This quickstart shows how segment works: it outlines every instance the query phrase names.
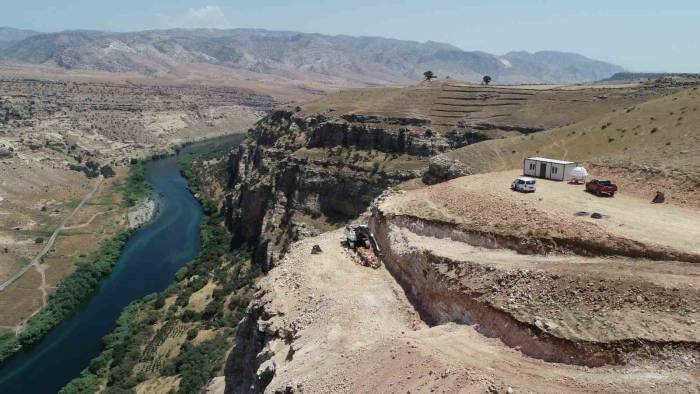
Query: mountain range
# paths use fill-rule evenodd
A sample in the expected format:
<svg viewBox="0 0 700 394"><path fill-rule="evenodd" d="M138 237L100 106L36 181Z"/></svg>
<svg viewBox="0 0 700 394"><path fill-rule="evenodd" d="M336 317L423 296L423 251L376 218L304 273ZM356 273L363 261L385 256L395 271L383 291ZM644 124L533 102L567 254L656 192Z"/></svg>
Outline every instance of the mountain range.
<svg viewBox="0 0 700 394"><path fill-rule="evenodd" d="M499 56L480 51L465 51L449 44L428 41L424 43L377 37L354 37L253 29L176 29L118 33L98 31L65 31L54 33L44 33L0 27L0 60L15 63L25 63L70 69L136 73L156 76L186 74L204 67L208 72L231 71L259 74L295 80L311 80L360 85L379 85L409 83L421 79L424 71L431 70L439 76L469 81L480 81L484 75L490 75L495 83L573 83L602 80L624 70L620 66L587 58L579 54L551 51L535 52L512 52Z"/></svg>

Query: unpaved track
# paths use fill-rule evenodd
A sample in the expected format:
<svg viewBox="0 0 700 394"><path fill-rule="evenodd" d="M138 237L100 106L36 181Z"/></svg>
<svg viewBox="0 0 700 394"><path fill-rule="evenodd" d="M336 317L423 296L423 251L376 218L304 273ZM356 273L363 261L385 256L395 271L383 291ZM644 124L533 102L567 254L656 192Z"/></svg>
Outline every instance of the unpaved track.
<svg viewBox="0 0 700 394"><path fill-rule="evenodd" d="M84 204L88 202L98 190L104 178L100 175L96 180L94 186L90 191L81 201L76 207L61 223L55 230L42 249L30 262L14 275L6 281L0 284L0 291L4 290L13 283L24 275L29 270L34 266L40 264L43 257L49 252L58 236L66 227L66 225L84 205Z"/></svg>
<svg viewBox="0 0 700 394"><path fill-rule="evenodd" d="M271 321L265 323L265 331L272 332L283 327L293 327L296 333L292 342L287 343L281 338L268 344L277 371L266 391L303 385L305 391L319 393L392 392L504 392L510 386L516 392L688 392L698 388L698 377L684 372L652 367L613 367L590 368L544 362L526 356L495 339L483 337L472 326L452 324L429 327L422 322L399 285L384 267L375 270L355 264L348 251L340 245L342 231L334 231L293 244L287 257L260 283L270 300ZM317 255L310 255L311 247L317 243L324 252Z"/></svg>
<svg viewBox="0 0 700 394"><path fill-rule="evenodd" d="M76 225L67 227L64 227L64 230L73 230L86 227L90 225L94 220L98 216L109 213L111 211L101 211L103 212L98 212L92 215L89 220L81 224Z"/></svg>

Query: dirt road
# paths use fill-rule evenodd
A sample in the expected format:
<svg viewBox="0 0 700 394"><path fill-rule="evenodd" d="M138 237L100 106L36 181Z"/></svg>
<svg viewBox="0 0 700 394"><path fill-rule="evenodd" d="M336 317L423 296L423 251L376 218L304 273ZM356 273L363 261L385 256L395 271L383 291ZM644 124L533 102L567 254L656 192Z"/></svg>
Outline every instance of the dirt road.
<svg viewBox="0 0 700 394"><path fill-rule="evenodd" d="M334 231L295 244L280 266L271 271L261 284L270 302L271 319L263 323L266 333L285 328L295 331L294 341L275 340L268 346L277 372L267 391L303 386L304 391L319 393L391 392L505 392L509 386L516 392L679 392L697 383L697 379L685 373L668 370L636 367L590 368L550 363L530 358L494 339L484 337L471 326L451 324L429 327L423 323L402 289L383 266L376 270L356 264L348 251L341 246L342 231ZM313 244L318 244L324 252L314 255L310 253Z"/></svg>
<svg viewBox="0 0 700 394"><path fill-rule="evenodd" d="M0 291L4 290L13 283L24 275L29 270L34 266L40 264L42 259L51 249L59 234L66 228L66 224L70 221L83 206L87 202L91 199L93 195L97 192L104 178L100 175L96 180L93 187L90 191L81 201L76 207L61 223L54 231L41 250L32 260L19 271L0 285Z"/></svg>

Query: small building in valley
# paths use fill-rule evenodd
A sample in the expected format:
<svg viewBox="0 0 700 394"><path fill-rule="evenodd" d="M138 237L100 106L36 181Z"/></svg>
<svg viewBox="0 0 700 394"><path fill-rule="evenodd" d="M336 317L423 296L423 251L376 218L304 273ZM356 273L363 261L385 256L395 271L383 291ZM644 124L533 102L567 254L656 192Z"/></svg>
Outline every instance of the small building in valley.
<svg viewBox="0 0 700 394"><path fill-rule="evenodd" d="M569 178L572 170L579 165L575 162L536 157L525 158L524 163L523 174L527 176L563 181Z"/></svg>

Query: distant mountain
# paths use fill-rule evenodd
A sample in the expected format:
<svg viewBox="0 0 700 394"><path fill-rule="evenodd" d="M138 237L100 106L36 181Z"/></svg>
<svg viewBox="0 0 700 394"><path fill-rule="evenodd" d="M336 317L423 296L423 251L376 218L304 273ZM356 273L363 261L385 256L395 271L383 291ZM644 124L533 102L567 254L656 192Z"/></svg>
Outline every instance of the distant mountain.
<svg viewBox="0 0 700 394"><path fill-rule="evenodd" d="M7 27L0 27L0 49L8 47L22 40L32 36L40 33L35 31L18 29Z"/></svg>
<svg viewBox="0 0 700 394"><path fill-rule="evenodd" d="M209 29L174 29L169 30L117 33L93 31L69 31L47 34L32 34L0 51L0 59L72 69L86 69L116 72L133 72L156 75L184 72L198 65L214 65L232 69L293 79L340 80L362 85L404 83L422 79L422 73L430 68L439 76L471 81L480 81L483 75L491 75L495 83L568 83L600 80L622 71L621 67L574 54L557 52L515 52L502 56L481 52L469 52L447 44L432 42L423 43L375 37L331 36L316 34L250 29L217 30Z"/></svg>
<svg viewBox="0 0 700 394"><path fill-rule="evenodd" d="M694 73L655 73L633 72L622 72L614 74L610 77L603 80L600 82L633 82L646 81L667 78L677 78L675 79L689 78L697 80L700 76L700 74Z"/></svg>
<svg viewBox="0 0 700 394"><path fill-rule="evenodd" d="M529 64L533 73L537 73L542 79L558 81L574 80L575 81L587 81L603 79L622 71L622 68L605 62L587 58L587 57L574 53L550 51L543 51L532 53L520 51L507 53L504 58L513 63L516 63L525 69Z"/></svg>

